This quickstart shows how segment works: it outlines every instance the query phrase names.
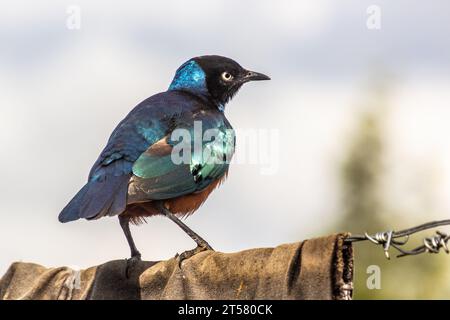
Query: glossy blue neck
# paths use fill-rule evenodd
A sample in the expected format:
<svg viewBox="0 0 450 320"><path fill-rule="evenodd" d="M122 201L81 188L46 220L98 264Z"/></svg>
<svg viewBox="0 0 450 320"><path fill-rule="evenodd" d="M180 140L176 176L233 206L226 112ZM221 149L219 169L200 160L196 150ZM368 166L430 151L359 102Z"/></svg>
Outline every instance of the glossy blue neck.
<svg viewBox="0 0 450 320"><path fill-rule="evenodd" d="M195 61L191 60L182 65L177 71L171 84L170 85L168 90L185 90L205 95L208 94L208 91L206 83L206 76L204 72L200 66Z"/></svg>

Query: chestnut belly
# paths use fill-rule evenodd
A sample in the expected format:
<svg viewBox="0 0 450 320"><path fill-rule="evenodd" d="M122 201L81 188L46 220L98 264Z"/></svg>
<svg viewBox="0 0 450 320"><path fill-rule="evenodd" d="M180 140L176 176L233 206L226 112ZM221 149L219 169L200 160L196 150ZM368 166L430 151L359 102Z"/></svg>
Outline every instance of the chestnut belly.
<svg viewBox="0 0 450 320"><path fill-rule="evenodd" d="M139 224L145 222L145 218L161 214L159 207L162 203L171 212L176 215L182 217L188 216L197 210L205 201L214 189L219 186L226 177L226 174L223 177L213 182L204 189L198 192L170 199L141 202L128 204L125 210L121 215L127 216L133 224Z"/></svg>

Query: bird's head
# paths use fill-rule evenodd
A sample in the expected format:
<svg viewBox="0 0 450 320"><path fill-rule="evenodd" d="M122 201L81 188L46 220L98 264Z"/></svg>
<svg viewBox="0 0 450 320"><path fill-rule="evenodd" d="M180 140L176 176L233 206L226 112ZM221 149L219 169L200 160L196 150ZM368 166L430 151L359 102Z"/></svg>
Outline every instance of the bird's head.
<svg viewBox="0 0 450 320"><path fill-rule="evenodd" d="M226 103L234 96L244 83L251 81L266 80L270 80L270 78L262 73L246 70L233 60L225 57L214 55L210 55L192 58L179 67L171 84L168 90L183 90L206 96L212 99L222 111Z"/></svg>

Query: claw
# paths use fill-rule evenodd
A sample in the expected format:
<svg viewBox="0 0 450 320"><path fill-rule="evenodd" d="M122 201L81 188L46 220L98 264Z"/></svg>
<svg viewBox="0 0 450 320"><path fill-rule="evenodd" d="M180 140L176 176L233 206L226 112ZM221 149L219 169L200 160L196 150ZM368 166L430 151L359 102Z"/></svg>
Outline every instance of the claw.
<svg viewBox="0 0 450 320"><path fill-rule="evenodd" d="M128 259L126 259L126 264L125 275L128 280L132 270L141 260L141 255L139 254L137 254Z"/></svg>
<svg viewBox="0 0 450 320"><path fill-rule="evenodd" d="M182 262L187 259L188 259L201 252L211 250L209 251L214 251L214 249L206 243L205 244L199 245L197 245L197 247L191 250L188 250L180 254L176 253L178 254L175 256L177 258L179 267L181 268Z"/></svg>

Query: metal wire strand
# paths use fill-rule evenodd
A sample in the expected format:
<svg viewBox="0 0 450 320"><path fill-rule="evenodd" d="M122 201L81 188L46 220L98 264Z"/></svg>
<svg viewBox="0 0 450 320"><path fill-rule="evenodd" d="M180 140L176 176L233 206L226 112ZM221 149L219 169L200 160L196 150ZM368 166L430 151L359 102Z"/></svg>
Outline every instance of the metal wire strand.
<svg viewBox="0 0 450 320"><path fill-rule="evenodd" d="M410 235L426 230L446 225L450 225L450 219L446 220L436 221L426 223L418 226L398 231L389 230L391 231L378 232L373 235L369 235L367 232L362 235L354 235L345 239L345 242L350 243L368 240L377 245L381 245L383 247L384 253L387 259L390 259L389 249L392 247L400 253L396 257L402 257L412 255L416 255L427 252L430 253L439 253L443 249L445 253L449 254L450 252L447 243L450 239L450 235L437 230L435 235L423 239L423 244L411 250L406 250L401 247L408 243Z"/></svg>

